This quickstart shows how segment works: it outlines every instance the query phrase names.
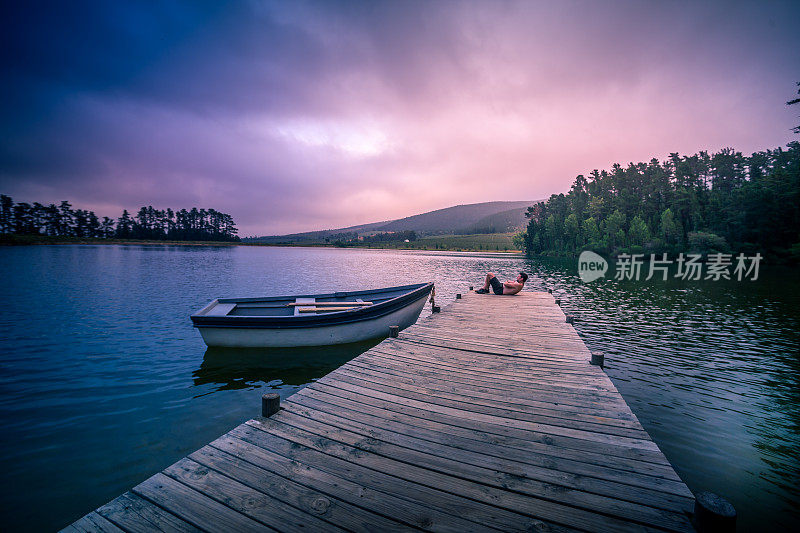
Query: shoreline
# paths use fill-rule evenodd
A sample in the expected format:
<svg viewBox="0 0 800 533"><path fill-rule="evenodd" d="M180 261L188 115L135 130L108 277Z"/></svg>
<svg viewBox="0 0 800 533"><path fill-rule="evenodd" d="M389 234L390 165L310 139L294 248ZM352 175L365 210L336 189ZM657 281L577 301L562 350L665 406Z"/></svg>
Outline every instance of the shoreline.
<svg viewBox="0 0 800 533"><path fill-rule="evenodd" d="M367 250L388 250L423 253L431 253L445 255L456 253L471 253L490 254L513 257L525 257L525 252L518 250L485 250L469 248L439 249L418 248L414 247L386 246L377 247L367 246L337 246L333 244L299 244L283 243L279 244L263 243L216 241L188 241L117 239L70 239L8 235L11 239L0 238L0 245L9 247L18 246L97 245L132 245L155 246L215 246L224 247L235 246L258 247L287 248L321 248Z"/></svg>
<svg viewBox="0 0 800 533"><path fill-rule="evenodd" d="M579 254L569 255L543 253L530 256L519 250L487 250L464 247L448 249L439 249L398 246L339 246L332 244L302 244L282 243L278 244L254 242L200 241L173 241L122 239L65 239L29 236L0 235L0 247L75 245L87 246L92 245L124 245L159 246L190 246L195 247L204 246L227 247L233 246L287 248L318 248L364 250L388 250L412 253L427 253L437 255L451 255L465 253L482 255L488 257L499 257L536 259L537 258L559 261L573 261L578 259ZM761 263L773 265L791 265L799 263L798 259L773 254L768 258L763 254ZM699 261L706 264L708 252L693 252L684 250L683 253L699 253L704 257ZM641 263L646 264L650 261L649 253L645 253ZM601 254L604 258L616 259L617 255L611 254ZM673 252L672 256L680 252Z"/></svg>

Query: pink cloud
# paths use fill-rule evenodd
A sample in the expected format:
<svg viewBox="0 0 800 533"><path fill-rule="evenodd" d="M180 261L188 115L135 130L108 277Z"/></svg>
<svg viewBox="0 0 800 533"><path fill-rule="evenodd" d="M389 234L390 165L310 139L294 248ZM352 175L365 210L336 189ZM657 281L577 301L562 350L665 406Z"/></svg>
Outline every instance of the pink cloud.
<svg viewBox="0 0 800 533"><path fill-rule="evenodd" d="M262 3L250 12L232 12L209 19L113 87L95 82L67 87L49 97L56 111L36 122L20 122L0 148L0 189L25 201L71 200L74 204L97 206L99 214L116 216L123 207L212 207L233 214L244 234L273 234L336 227L400 217L456 204L494 200L537 199L567 190L576 175L612 165L730 146L746 152L776 147L796 138L789 129L799 121L783 103L792 96L799 66L798 9L784 6L718 4L466 3L342 5Z"/></svg>

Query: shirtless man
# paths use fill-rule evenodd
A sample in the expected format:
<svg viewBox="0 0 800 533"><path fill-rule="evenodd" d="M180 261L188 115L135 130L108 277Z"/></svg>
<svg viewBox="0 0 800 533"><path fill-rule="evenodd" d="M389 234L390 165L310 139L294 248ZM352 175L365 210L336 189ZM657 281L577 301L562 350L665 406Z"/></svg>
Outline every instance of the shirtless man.
<svg viewBox="0 0 800 533"><path fill-rule="evenodd" d="M520 272L515 281L509 280L503 283L501 283L493 273L491 272L487 274L483 288L477 290L476 293L481 294L488 294L490 285L495 295L514 295L521 291L528 277L524 272Z"/></svg>

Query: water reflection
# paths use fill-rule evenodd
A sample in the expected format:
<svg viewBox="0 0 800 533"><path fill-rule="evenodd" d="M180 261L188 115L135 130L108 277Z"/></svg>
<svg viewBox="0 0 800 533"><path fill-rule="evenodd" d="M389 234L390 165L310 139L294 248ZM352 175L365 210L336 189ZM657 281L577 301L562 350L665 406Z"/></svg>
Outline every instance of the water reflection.
<svg viewBox="0 0 800 533"><path fill-rule="evenodd" d="M379 343L382 339L332 346L285 348L228 348L214 347L206 349L201 366L192 373L194 386L215 385L211 390L206 389L197 397L223 390L236 390L263 387L278 388L284 385L301 386L330 372Z"/></svg>

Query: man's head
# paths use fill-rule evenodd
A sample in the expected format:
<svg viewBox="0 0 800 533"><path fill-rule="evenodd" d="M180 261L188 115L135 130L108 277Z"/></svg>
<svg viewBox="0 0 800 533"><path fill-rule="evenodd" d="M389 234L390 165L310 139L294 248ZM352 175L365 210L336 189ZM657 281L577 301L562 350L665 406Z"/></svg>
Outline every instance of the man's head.
<svg viewBox="0 0 800 533"><path fill-rule="evenodd" d="M524 272L519 272L518 279L517 277L517 282L524 284L527 281L528 277Z"/></svg>

